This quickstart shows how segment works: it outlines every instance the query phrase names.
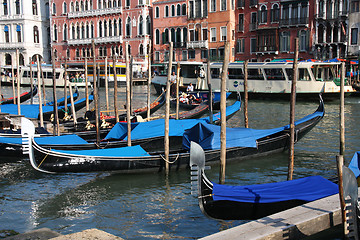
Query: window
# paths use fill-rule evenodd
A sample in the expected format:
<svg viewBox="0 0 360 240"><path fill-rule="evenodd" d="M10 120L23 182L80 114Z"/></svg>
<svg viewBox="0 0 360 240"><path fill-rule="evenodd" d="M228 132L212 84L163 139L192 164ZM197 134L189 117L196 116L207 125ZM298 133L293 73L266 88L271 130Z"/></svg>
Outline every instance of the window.
<svg viewBox="0 0 360 240"><path fill-rule="evenodd" d="M8 4L7 0L3 0L3 7L4 13L3 11L4 15L8 15Z"/></svg>
<svg viewBox="0 0 360 240"><path fill-rule="evenodd" d="M239 14L238 29L241 33L242 32L244 31L244 14Z"/></svg>
<svg viewBox="0 0 360 240"><path fill-rule="evenodd" d="M32 9L33 15L38 15L37 3L36 0L32 0Z"/></svg>
<svg viewBox="0 0 360 240"><path fill-rule="evenodd" d="M55 15L56 15L56 6L55 1L52 5L52 14Z"/></svg>
<svg viewBox="0 0 360 240"><path fill-rule="evenodd" d="M207 59L208 57L208 50L201 50L201 58L203 59Z"/></svg>
<svg viewBox="0 0 360 240"><path fill-rule="evenodd" d="M359 0L355 0L351 1L351 8L350 8L352 13L357 12L359 12L359 2L360 4Z"/></svg>
<svg viewBox="0 0 360 240"><path fill-rule="evenodd" d="M207 41L208 39L208 29L207 28L203 28L202 31L202 40Z"/></svg>
<svg viewBox="0 0 360 240"><path fill-rule="evenodd" d="M126 0L125 7L129 8L130 6L130 0Z"/></svg>
<svg viewBox="0 0 360 240"><path fill-rule="evenodd" d="M156 51L158 52L155 52L155 61L160 61L160 52Z"/></svg>
<svg viewBox="0 0 360 240"><path fill-rule="evenodd" d="M163 33L163 44L168 43L169 43L169 30L167 29L165 29Z"/></svg>
<svg viewBox="0 0 360 240"><path fill-rule="evenodd" d="M195 50L188 50L188 59L195 59Z"/></svg>
<svg viewBox="0 0 360 240"><path fill-rule="evenodd" d="M175 5L171 5L171 15L173 18L176 14L174 13L176 13L175 9Z"/></svg>
<svg viewBox="0 0 360 240"><path fill-rule="evenodd" d="M262 5L260 9L260 16L259 23L266 23L267 21L267 9L265 5Z"/></svg>
<svg viewBox="0 0 360 240"><path fill-rule="evenodd" d="M188 51L184 50L182 52L182 61L186 61L187 59L187 52Z"/></svg>
<svg viewBox="0 0 360 240"><path fill-rule="evenodd" d="M160 31L161 30L157 29L155 31L155 44L158 44L156 45L160 44Z"/></svg>
<svg viewBox="0 0 360 240"><path fill-rule="evenodd" d="M270 16L271 20L271 22L278 22L279 20L279 8L278 4L274 4L272 7Z"/></svg>
<svg viewBox="0 0 360 240"><path fill-rule="evenodd" d="M34 26L33 29L34 43L39 43L39 31L37 26Z"/></svg>
<svg viewBox="0 0 360 240"><path fill-rule="evenodd" d="M308 31L302 30L301 32L300 30L299 39L299 46L300 44L299 49L301 51L307 51L308 49L308 41L309 43L308 37L309 39L308 35Z"/></svg>
<svg viewBox="0 0 360 240"><path fill-rule="evenodd" d="M151 34L151 21L150 16L147 16L146 21L146 34L149 35Z"/></svg>
<svg viewBox="0 0 360 240"><path fill-rule="evenodd" d="M160 11L159 8L160 7L155 7L155 18L159 18L160 16L160 12L158 11Z"/></svg>
<svg viewBox="0 0 360 240"><path fill-rule="evenodd" d="M236 52L239 53L244 53L245 44L245 40L243 37L242 39L238 39L236 45Z"/></svg>
<svg viewBox="0 0 360 240"><path fill-rule="evenodd" d="M63 14L66 14L67 12L67 4L65 1L63 4Z"/></svg>
<svg viewBox="0 0 360 240"><path fill-rule="evenodd" d="M358 43L358 28L351 28L351 45L357 45Z"/></svg>
<svg viewBox="0 0 360 240"><path fill-rule="evenodd" d="M224 27L220 27L221 41L226 41L227 39L227 27L226 26Z"/></svg>
<svg viewBox="0 0 360 240"><path fill-rule="evenodd" d="M226 11L227 9L227 0L220 0L220 11Z"/></svg>
<svg viewBox="0 0 360 240"><path fill-rule="evenodd" d="M22 35L21 26L20 25L16 25L17 39L18 42L22 42Z"/></svg>
<svg viewBox="0 0 360 240"><path fill-rule="evenodd" d="M53 40L56 41L58 40L58 37L57 26L58 25L54 24L53 29Z"/></svg>
<svg viewBox="0 0 360 240"><path fill-rule="evenodd" d="M290 50L290 33L288 32L284 32L280 33L280 51L285 52L291 51Z"/></svg>
<svg viewBox="0 0 360 240"><path fill-rule="evenodd" d="M176 11L176 15L179 16L181 15L181 8L180 4L177 4Z"/></svg>
<svg viewBox="0 0 360 240"><path fill-rule="evenodd" d="M165 17L169 17L169 6L165 6Z"/></svg>
<svg viewBox="0 0 360 240"><path fill-rule="evenodd" d="M256 38L251 38L250 41L250 49L251 53L256 53L257 44L256 43Z"/></svg>
<svg viewBox="0 0 360 240"><path fill-rule="evenodd" d="M138 35L143 35L143 19L142 15L140 15L138 23Z"/></svg>
<svg viewBox="0 0 360 240"><path fill-rule="evenodd" d="M15 12L18 16L20 13L20 0L16 0L15 3L15 9L16 7Z"/></svg>
<svg viewBox="0 0 360 240"><path fill-rule="evenodd" d="M211 28L210 31L210 41L212 42L216 42L216 28Z"/></svg>
<svg viewBox="0 0 360 240"><path fill-rule="evenodd" d="M139 47L139 55L143 56L144 54L144 49L143 44L140 44Z"/></svg>
<svg viewBox="0 0 360 240"><path fill-rule="evenodd" d="M131 35L131 19L132 18L128 17L126 23L126 37L132 36Z"/></svg>
<svg viewBox="0 0 360 240"><path fill-rule="evenodd" d="M119 20L119 36L122 36L122 21L120 17Z"/></svg>
<svg viewBox="0 0 360 240"><path fill-rule="evenodd" d="M10 42L10 40L9 27L10 26L6 25L4 27L4 32L5 42L8 42L6 43Z"/></svg>
<svg viewBox="0 0 360 240"><path fill-rule="evenodd" d="M63 40L66 41L67 41L68 37L68 31L67 33L68 29L67 24L64 24L63 33Z"/></svg>
<svg viewBox="0 0 360 240"><path fill-rule="evenodd" d="M182 4L182 14L183 16L187 15L186 6L186 4Z"/></svg>

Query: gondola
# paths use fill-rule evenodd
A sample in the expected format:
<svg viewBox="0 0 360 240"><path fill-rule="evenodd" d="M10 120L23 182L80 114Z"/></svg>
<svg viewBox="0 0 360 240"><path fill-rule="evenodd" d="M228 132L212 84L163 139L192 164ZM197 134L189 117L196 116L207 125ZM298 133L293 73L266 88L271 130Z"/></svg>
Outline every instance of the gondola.
<svg viewBox="0 0 360 240"><path fill-rule="evenodd" d="M209 102L209 101L208 97L209 93L208 91L195 91L193 92L186 92L186 94L189 99L189 95L193 96L192 100L187 101L189 102L185 102L179 101L179 108L184 109L190 110L195 108L199 106L202 102L206 101ZM219 109L220 103L220 92L213 92L213 108L215 109ZM170 102L171 107L176 107L176 98L172 98ZM226 92L226 100L231 94L230 92ZM180 94L185 94L185 92L183 93Z"/></svg>
<svg viewBox="0 0 360 240"><path fill-rule="evenodd" d="M21 114L28 118L37 119L39 119L39 104L22 104L21 107ZM54 111L53 106L44 106L42 107L43 113L43 117L44 121L50 121L52 115ZM17 105L15 104L8 104L1 107L1 111L6 113L13 114L17 114ZM74 103L75 112L86 106L86 100L87 99L83 98ZM59 118L63 118L65 115L64 106L60 106L58 107L57 107L59 115ZM89 97L89 102L93 101L93 95L92 93ZM72 110L71 109L71 104L68 104L68 109Z"/></svg>
<svg viewBox="0 0 360 240"><path fill-rule="evenodd" d="M261 218L288 209L338 193L338 185L320 176L312 176L289 181L253 185L239 186L222 185L211 182L206 176L205 171L205 153L201 146L191 141L190 158L190 166L192 170L192 179L192 194L198 198L200 209L207 216L211 218L225 220L249 220Z"/></svg>
<svg viewBox="0 0 360 240"><path fill-rule="evenodd" d="M20 95L20 103L24 102L29 99L30 99L32 95L34 97L37 93L37 88L38 87L34 86L33 90L28 92L25 92ZM10 98L3 99L0 101L0 105L11 104L15 103L14 102L14 97L10 97ZM18 97L16 95L15 100L16 105Z"/></svg>
<svg viewBox="0 0 360 240"><path fill-rule="evenodd" d="M199 105L192 109L191 110L179 112L179 119L191 119L198 118L204 114L208 111L209 107L208 101L204 101L199 104ZM171 119L175 119L177 117L172 115L173 116L170 116Z"/></svg>
<svg viewBox="0 0 360 240"><path fill-rule="evenodd" d="M60 106L64 106L65 104L65 97L61 98L57 100L57 105ZM76 101L79 96L78 88L76 88L76 90L73 94L73 100ZM54 102L52 101L50 102L48 102L44 105L49 106L53 106L54 104ZM71 96L67 96L67 103L70 103L71 99L70 100Z"/></svg>
<svg viewBox="0 0 360 240"><path fill-rule="evenodd" d="M33 167L39 171L56 173L57 172L93 172L106 171L127 172L162 171L165 166L165 161L163 155L163 145L158 145L145 137L145 143L138 145L129 147L106 149L80 150L55 150L46 148L38 144L33 138L34 128L32 123L25 120L22 127L25 153L29 155L30 161ZM280 152L287 148L289 143L289 126L285 126L279 128L263 130L248 129L240 128L230 128L226 129L233 134L227 134L227 157L231 160L240 160L253 156L264 155L276 152ZM183 167L189 166L189 153L188 140L193 141L194 135L193 131L206 128L205 132L209 141L203 139L198 139L198 143L207 145L210 141L216 144L206 149L205 153L208 161L214 163L218 162L220 151L216 139L220 131L220 126L208 124L204 121L198 123L190 129L185 131L183 138L183 148L174 150L172 142L168 161L172 168L179 169ZM318 109L313 113L295 122L296 142L298 141L318 123L324 117L324 107L322 98ZM147 133L143 131L141 136L146 136ZM147 129L148 133L156 129ZM214 126L219 128L213 130ZM210 133L209 129L215 131ZM206 136L200 134L197 136ZM137 129L136 126L133 131Z"/></svg>

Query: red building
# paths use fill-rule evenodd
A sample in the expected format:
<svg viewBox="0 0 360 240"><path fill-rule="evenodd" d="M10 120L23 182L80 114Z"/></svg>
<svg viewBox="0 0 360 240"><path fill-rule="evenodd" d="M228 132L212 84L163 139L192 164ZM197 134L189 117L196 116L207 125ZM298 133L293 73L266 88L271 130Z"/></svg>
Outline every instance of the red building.
<svg viewBox="0 0 360 240"><path fill-rule="evenodd" d="M96 57L101 61L106 57L111 57L114 53L123 60L125 56L125 42L129 42L131 55L134 59L134 65L138 64L145 68L147 67L146 56L147 50L151 33L151 23L152 13L150 0L140 0L136 1L124 0L52 0L51 17L51 24L52 46L56 51L55 55L58 61L65 61L65 57L70 65L77 63L83 63L85 57L93 57L91 44L93 39L96 45L95 50Z"/></svg>

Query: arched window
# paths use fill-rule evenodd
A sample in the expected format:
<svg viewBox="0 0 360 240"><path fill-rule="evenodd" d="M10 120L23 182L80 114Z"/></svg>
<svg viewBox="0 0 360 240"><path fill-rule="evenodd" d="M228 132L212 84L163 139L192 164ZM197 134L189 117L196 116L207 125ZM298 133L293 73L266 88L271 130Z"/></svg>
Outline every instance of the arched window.
<svg viewBox="0 0 360 240"><path fill-rule="evenodd" d="M20 14L20 0L15 0L15 12L16 14Z"/></svg>
<svg viewBox="0 0 360 240"><path fill-rule="evenodd" d="M99 47L98 52L99 52L99 56L102 56L102 47Z"/></svg>
<svg viewBox="0 0 360 240"><path fill-rule="evenodd" d="M169 30L167 29L165 29L163 37L163 44L169 43Z"/></svg>
<svg viewBox="0 0 360 240"><path fill-rule="evenodd" d="M80 39L80 27L77 23L76 30L76 39Z"/></svg>
<svg viewBox="0 0 360 240"><path fill-rule="evenodd" d="M19 54L19 65L21 65L21 66L25 65L24 62L24 57L20 52Z"/></svg>
<svg viewBox="0 0 360 240"><path fill-rule="evenodd" d="M65 22L63 29L63 40L66 41L67 41L68 37L68 28L66 23Z"/></svg>
<svg viewBox="0 0 360 240"><path fill-rule="evenodd" d="M76 58L80 58L80 51L77 47L76 50Z"/></svg>
<svg viewBox="0 0 360 240"><path fill-rule="evenodd" d="M113 36L118 36L118 25L116 19L114 19L113 24L113 30L114 32Z"/></svg>
<svg viewBox="0 0 360 240"><path fill-rule="evenodd" d="M104 37L107 37L108 35L108 25L105 19L103 24L104 26Z"/></svg>
<svg viewBox="0 0 360 240"><path fill-rule="evenodd" d="M185 16L187 11L186 10L186 4L182 4L182 15Z"/></svg>
<svg viewBox="0 0 360 240"><path fill-rule="evenodd" d="M175 14L175 5L171 5L171 16L173 16L174 18Z"/></svg>
<svg viewBox="0 0 360 240"><path fill-rule="evenodd" d="M103 37L102 24L102 23L100 20L98 24L99 37Z"/></svg>
<svg viewBox="0 0 360 240"><path fill-rule="evenodd" d="M94 38L94 23L91 22L91 38Z"/></svg>
<svg viewBox="0 0 360 240"><path fill-rule="evenodd" d="M54 41L57 41L58 39L58 33L57 26L55 23L53 26L53 37Z"/></svg>
<svg viewBox="0 0 360 240"><path fill-rule="evenodd" d="M144 34L143 31L143 18L141 14L139 18L138 31L138 35L143 35Z"/></svg>
<svg viewBox="0 0 360 240"><path fill-rule="evenodd" d="M98 0L98 9L101 9L102 7L102 1L100 0Z"/></svg>
<svg viewBox="0 0 360 240"><path fill-rule="evenodd" d="M160 10L158 6L156 7L155 8L155 18L159 18L160 16Z"/></svg>
<svg viewBox="0 0 360 240"><path fill-rule="evenodd" d="M90 24L86 23L86 38L90 38L90 32L89 25Z"/></svg>
<svg viewBox="0 0 360 240"><path fill-rule="evenodd" d="M151 21L150 16L147 16L146 21L146 34L149 35L151 34Z"/></svg>
<svg viewBox="0 0 360 240"><path fill-rule="evenodd" d="M119 18L119 36L122 36L122 20L123 19Z"/></svg>
<svg viewBox="0 0 360 240"><path fill-rule="evenodd" d="M266 23L267 21L267 9L265 5L262 5L260 9L260 18L259 20L261 20L258 22L262 23Z"/></svg>
<svg viewBox="0 0 360 240"><path fill-rule="evenodd" d="M108 8L112 8L112 4L111 0L109 0L108 3Z"/></svg>
<svg viewBox="0 0 360 240"><path fill-rule="evenodd" d="M36 0L32 0L32 9L33 15L38 15L37 2Z"/></svg>
<svg viewBox="0 0 360 240"><path fill-rule="evenodd" d="M169 6L165 6L165 17L169 17Z"/></svg>
<svg viewBox="0 0 360 240"><path fill-rule="evenodd" d="M155 44L160 44L160 33L159 29L156 29L155 32Z"/></svg>
<svg viewBox="0 0 360 240"><path fill-rule="evenodd" d="M176 15L179 16L181 15L181 5L179 4L177 4L176 11Z"/></svg>
<svg viewBox="0 0 360 240"><path fill-rule="evenodd" d="M74 7L74 3L72 1L70 4L70 12L74 12L75 11Z"/></svg>
<svg viewBox="0 0 360 240"><path fill-rule="evenodd" d="M271 22L278 22L279 20L280 15L279 12L280 14L279 10L279 6L278 4L274 4L272 7L271 12Z"/></svg>
<svg viewBox="0 0 360 240"><path fill-rule="evenodd" d="M72 24L71 29L71 39L76 39L75 33L76 34L75 26Z"/></svg>
<svg viewBox="0 0 360 240"><path fill-rule="evenodd" d="M4 13L3 11L4 15L8 15L8 4L7 0L3 0L3 7Z"/></svg>
<svg viewBox="0 0 360 240"><path fill-rule="evenodd" d="M65 2L63 2L63 14L66 14L67 12L67 3Z"/></svg>
<svg viewBox="0 0 360 240"><path fill-rule="evenodd" d="M81 25L81 37L82 39L85 38L86 34L85 31L85 27L83 23Z"/></svg>
<svg viewBox="0 0 360 240"><path fill-rule="evenodd" d="M144 55L144 49L143 44L140 44L139 47L139 55L142 55L140 56Z"/></svg>
<svg viewBox="0 0 360 240"><path fill-rule="evenodd" d="M78 1L76 1L75 4L75 11L78 12L80 11L80 6Z"/></svg>
<svg viewBox="0 0 360 240"><path fill-rule="evenodd" d="M55 15L56 15L56 6L55 1L52 5L52 14Z"/></svg>
<svg viewBox="0 0 360 240"><path fill-rule="evenodd" d="M115 0L113 2L113 7L116 8L117 6L117 1Z"/></svg>
<svg viewBox="0 0 360 240"><path fill-rule="evenodd" d="M82 0L80 1L80 5L81 11L85 11L85 8L84 1Z"/></svg>
<svg viewBox="0 0 360 240"><path fill-rule="evenodd" d="M10 26L6 25L4 27L4 32L5 42L8 42L6 43L10 42L10 38L9 27Z"/></svg>
<svg viewBox="0 0 360 240"><path fill-rule="evenodd" d="M22 32L21 25L16 25L17 40L18 42L22 42Z"/></svg>
<svg viewBox="0 0 360 240"><path fill-rule="evenodd" d="M107 56L107 47L105 45L103 48L103 55L101 56Z"/></svg>
<svg viewBox="0 0 360 240"><path fill-rule="evenodd" d="M39 43L39 31L37 26L35 26L34 25L33 30L34 43Z"/></svg>
<svg viewBox="0 0 360 240"><path fill-rule="evenodd" d="M132 18L128 17L126 23L126 34L127 38L129 36L131 36L131 19Z"/></svg>

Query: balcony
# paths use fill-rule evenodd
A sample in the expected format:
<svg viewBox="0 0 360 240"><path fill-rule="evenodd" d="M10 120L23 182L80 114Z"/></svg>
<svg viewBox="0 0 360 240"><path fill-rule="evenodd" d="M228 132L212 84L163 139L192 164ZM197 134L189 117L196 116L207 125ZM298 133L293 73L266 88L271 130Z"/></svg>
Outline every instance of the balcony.
<svg viewBox="0 0 360 240"><path fill-rule="evenodd" d="M187 43L185 42L174 42L173 45L174 48L186 48L187 47Z"/></svg>
<svg viewBox="0 0 360 240"><path fill-rule="evenodd" d="M0 49L4 50L7 49L24 49L26 48L26 44L22 42L9 42L7 43L0 43Z"/></svg>
<svg viewBox="0 0 360 240"><path fill-rule="evenodd" d="M258 28L258 24L256 23L250 23L249 26L249 30L252 31L256 30Z"/></svg>
<svg viewBox="0 0 360 240"><path fill-rule="evenodd" d="M307 25L309 22L309 18L289 18L287 19L280 19L280 24L279 22L280 27L292 26Z"/></svg>
<svg viewBox="0 0 360 240"><path fill-rule="evenodd" d="M68 18L77 18L88 17L105 15L118 14L122 14L123 10L122 11L122 7L117 7L115 8L111 8L99 9L83 11L75 12L69 12L68 14Z"/></svg>
<svg viewBox="0 0 360 240"><path fill-rule="evenodd" d="M271 46L265 45L267 46L258 46L257 48L257 52L266 53L276 53L277 49L276 46Z"/></svg>
<svg viewBox="0 0 360 240"><path fill-rule="evenodd" d="M244 8L245 6L245 0L238 0L237 3L237 8Z"/></svg>
<svg viewBox="0 0 360 240"><path fill-rule="evenodd" d="M123 41L123 40L122 36L112 36L110 37L103 37L95 38L95 40L94 38L95 44L108 43L113 43L118 42L122 43ZM69 45L87 45L91 44L93 39L92 38L89 38L85 39L69 39L68 42Z"/></svg>
<svg viewBox="0 0 360 240"><path fill-rule="evenodd" d="M250 0L250 7L257 7L258 3L258 0Z"/></svg>
<svg viewBox="0 0 360 240"><path fill-rule="evenodd" d="M202 40L204 41L191 41L187 43L187 49L203 48L208 48L208 41L206 40Z"/></svg>

